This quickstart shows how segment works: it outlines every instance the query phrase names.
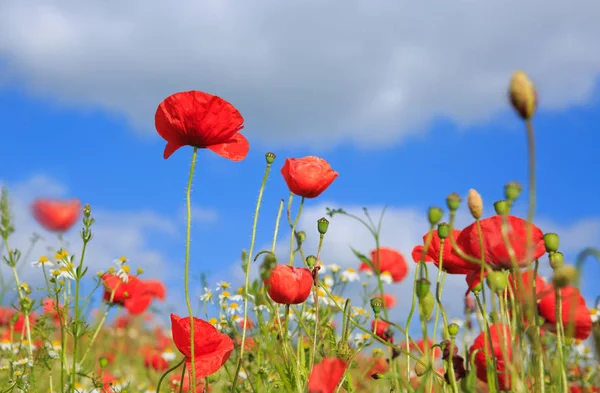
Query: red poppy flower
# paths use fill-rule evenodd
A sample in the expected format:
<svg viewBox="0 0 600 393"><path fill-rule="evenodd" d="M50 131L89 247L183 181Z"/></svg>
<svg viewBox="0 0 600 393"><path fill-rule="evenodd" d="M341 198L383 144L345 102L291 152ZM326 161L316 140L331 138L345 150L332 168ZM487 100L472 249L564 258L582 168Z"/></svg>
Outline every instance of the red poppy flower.
<svg viewBox="0 0 600 393"><path fill-rule="evenodd" d="M373 359L371 368L369 370L368 375L370 376L374 374L384 374L388 372L389 368L389 362L382 356L380 356Z"/></svg>
<svg viewBox="0 0 600 393"><path fill-rule="evenodd" d="M473 270L479 268L479 265L474 264L464 260L457 255L454 251L450 240L446 239L444 242L442 268L445 271L450 274L467 274ZM441 240L438 235L437 231L433 231L432 237L427 251L425 255L424 262L433 262L439 269L439 260L441 245ZM412 252L412 257L415 263L420 262L423 250L424 250L424 245L417 245ZM452 235L456 242L461 231L453 228ZM428 234L423 235L423 244L425 244Z"/></svg>
<svg viewBox="0 0 600 393"><path fill-rule="evenodd" d="M384 294L384 304L387 309L394 307L397 303L397 301L395 297L393 295L389 294ZM374 297L381 299L381 295L378 295Z"/></svg>
<svg viewBox="0 0 600 393"><path fill-rule="evenodd" d="M333 393L344 374L347 367L347 363L339 358L325 358L319 363L314 365L309 377L308 388L309 393Z"/></svg>
<svg viewBox="0 0 600 393"><path fill-rule="evenodd" d="M571 385L570 386L570 393L596 393L600 392L600 387L589 386Z"/></svg>
<svg viewBox="0 0 600 393"><path fill-rule="evenodd" d="M390 324L386 322L379 320L378 319L375 334L382 339L391 343L394 341L392 336L393 336L392 332L390 328ZM372 320L371 327L371 331L376 328L375 327L375 320Z"/></svg>
<svg viewBox="0 0 600 393"><path fill-rule="evenodd" d="M176 93L168 97L158 106L155 116L155 126L158 133L167 143L164 152L164 159L168 158L181 147L187 145L202 148L207 148L225 158L235 161L240 161L245 158L249 150L249 144L245 137L238 132L243 128L243 117L233 105L219 97L198 91L189 91Z"/></svg>
<svg viewBox="0 0 600 393"><path fill-rule="evenodd" d="M46 315L51 317L58 326L61 322L61 314L64 314L66 310L60 304L57 308L55 300L49 298L45 298L42 302L43 313Z"/></svg>
<svg viewBox="0 0 600 393"><path fill-rule="evenodd" d="M570 286L561 289L562 319L565 334L569 334L569 329L573 329L575 339L583 340L587 339L591 333L592 327L592 321L590 313L585 301L578 289ZM543 327L546 331L556 333L556 301L555 292L552 285L548 285L538 304L538 312L545 320Z"/></svg>
<svg viewBox="0 0 600 393"><path fill-rule="evenodd" d="M140 315L149 307L154 297L153 292L147 290L145 283L135 276L129 275L126 283L117 275L107 273L102 276L104 287L103 299L109 303L112 295L112 303L121 305L127 309L133 315ZM114 295L111 294L114 290Z"/></svg>
<svg viewBox="0 0 600 393"><path fill-rule="evenodd" d="M401 282L408 273L408 268L405 260L401 253L391 248L385 247L380 247L378 253L377 248L371 252L371 260L375 268L380 270L381 273L386 272L390 274L394 282ZM361 271L372 270L370 266L363 262L358 269ZM378 256L381 260L381 264L379 264Z"/></svg>
<svg viewBox="0 0 600 393"><path fill-rule="evenodd" d="M31 206L32 214L39 224L47 230L53 232L66 232L73 226L80 216L81 210L81 205L79 200L75 199L66 201L40 198L34 201L34 202Z"/></svg>
<svg viewBox="0 0 600 393"><path fill-rule="evenodd" d="M158 280L143 280L144 290L145 293L161 300L164 300L166 295L166 289L164 283Z"/></svg>
<svg viewBox="0 0 600 393"><path fill-rule="evenodd" d="M232 339L226 335L220 332L211 324L198 318L194 318L194 339L195 373L196 379L203 378L213 374L218 371L229 358L234 347ZM173 339L175 344L178 349L186 358L187 370L191 370L191 357L190 317L183 318L171 313L171 320Z"/></svg>
<svg viewBox="0 0 600 393"><path fill-rule="evenodd" d="M515 216L507 216L508 235L508 239L511 246L514 251L516 261L519 267L526 267L536 259L540 258L545 252L545 247L542 231L533 224L533 241L534 251L532 256L532 260L527 260L527 221ZM494 268L499 269L503 268L508 269L513 268L509 254L504 242L501 231L503 219L499 216L493 216L480 221L484 250L484 260ZM457 240L458 246L464 253L478 259L481 257L480 240L476 223L474 223L462 230Z"/></svg>
<svg viewBox="0 0 600 393"><path fill-rule="evenodd" d="M288 187L293 194L307 198L314 198L320 195L338 176L338 172L334 171L326 160L313 156L309 156L302 158L287 158L281 170L281 172Z"/></svg>
<svg viewBox="0 0 600 393"><path fill-rule="evenodd" d="M14 310L8 307L4 307L0 306L0 326L4 326L8 327L10 325L12 314L13 316Z"/></svg>
<svg viewBox="0 0 600 393"><path fill-rule="evenodd" d="M527 300L532 298L533 294L533 283L534 271L532 270L521 271L521 283L516 278L516 273L508 275L508 282L514 294L515 300L519 302L524 302ZM536 295L546 292L546 282L538 275L536 275Z"/></svg>
<svg viewBox="0 0 600 393"><path fill-rule="evenodd" d="M310 294L313 283L313 278L311 272L305 268L296 268L286 265L278 265L271 271L271 275L265 280L264 284L271 299L277 303L284 304L299 304L304 302Z"/></svg>
<svg viewBox="0 0 600 393"><path fill-rule="evenodd" d="M246 329L252 329L254 326L254 324L252 320L248 319L245 320L245 324L243 319L240 319L238 322L240 329L243 329L244 325L246 325Z"/></svg>
<svg viewBox="0 0 600 393"><path fill-rule="evenodd" d="M25 326L25 318L23 313L22 312L18 312L18 317L15 323L13 328L15 333L21 334L19 333L24 332L25 332L26 327ZM36 313L33 312L28 315L28 317L31 331L33 332L33 328L35 324L38 317Z"/></svg>
<svg viewBox="0 0 600 393"><path fill-rule="evenodd" d="M144 366L147 368L151 368L157 371L163 372L167 370L169 366L168 362L163 358L160 352L154 350L149 352L145 354L144 361Z"/></svg>
<svg viewBox="0 0 600 393"><path fill-rule="evenodd" d="M434 359L436 359L440 357L442 353L441 349L438 347L436 347L432 349L430 348L434 345L433 342L429 339L427 340L427 344L423 339L420 339L416 341L416 345L420 351L422 351L424 354L427 346L430 350L430 355L433 351L433 355ZM414 349L415 345L411 343L411 347Z"/></svg>
<svg viewBox="0 0 600 393"><path fill-rule="evenodd" d="M508 325L497 324L493 324L489 326L491 337L487 337L488 346L487 350L489 358L493 353L496 358L497 371L500 390L510 390L511 386L510 372L507 366L512 360L512 349L510 343L510 331ZM469 359L477 349L478 351L475 355L474 363L475 365L477 378L483 382L487 382L485 340L485 331L477 336L469 350L470 354ZM506 351L506 358L503 356Z"/></svg>
<svg viewBox="0 0 600 393"><path fill-rule="evenodd" d="M481 283L482 273L480 270L474 270L466 275L465 278L468 288L465 294L466 297L470 292L471 292ZM485 269L483 273L484 280L488 273Z"/></svg>

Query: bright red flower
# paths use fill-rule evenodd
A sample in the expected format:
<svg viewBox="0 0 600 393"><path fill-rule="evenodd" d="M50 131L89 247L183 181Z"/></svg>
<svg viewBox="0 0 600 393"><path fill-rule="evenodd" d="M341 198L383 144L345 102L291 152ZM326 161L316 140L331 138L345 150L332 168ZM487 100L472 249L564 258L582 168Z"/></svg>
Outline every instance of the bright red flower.
<svg viewBox="0 0 600 393"><path fill-rule="evenodd" d="M375 268L380 270L381 273L386 272L390 273L394 282L399 282L404 279L408 272L408 268L405 260L401 253L391 248L385 247L380 247L378 253L377 248L371 252L371 260ZM360 271L372 270L370 266L363 262L362 262L359 268ZM378 255L381 260L381 265L379 262Z"/></svg>
<svg viewBox="0 0 600 393"><path fill-rule="evenodd" d="M58 200L42 198L35 200L31 206L32 213L34 217L42 227L49 231L56 232L66 232L73 226L80 216L81 210L81 204L79 200L75 199L63 201L64 200Z"/></svg>
<svg viewBox="0 0 600 393"><path fill-rule="evenodd" d="M466 297L470 292L471 292L481 283L482 273L480 270L474 270L466 275L465 278L468 288L465 294ZM485 269L483 272L483 278L484 280L488 273Z"/></svg>
<svg viewBox="0 0 600 393"><path fill-rule="evenodd" d="M492 268L499 269L510 269L513 267L501 231L503 219L499 216L493 216L480 221L484 250L484 259ZM532 260L527 260L526 234L528 225L527 221L515 216L507 216L508 238L514 252L516 261L519 267L526 267L536 259L540 258L545 252L545 247L542 231L533 224L533 241L534 251L532 256ZM481 257L480 240L476 223L474 223L462 230L457 240L458 246L464 253L478 259Z"/></svg>
<svg viewBox="0 0 600 393"><path fill-rule="evenodd" d="M319 363L314 365L309 377L308 388L309 393L333 393L344 374L347 367L347 363L339 358L325 358Z"/></svg>
<svg viewBox="0 0 600 393"><path fill-rule="evenodd" d="M379 320L377 320L377 325L376 327L375 334L382 339L391 343L393 343L393 339L392 334L389 323ZM372 320L371 326L371 330L372 332L375 327L375 320Z"/></svg>
<svg viewBox="0 0 600 393"><path fill-rule="evenodd" d="M112 292L115 292L111 303L121 305L127 309L133 315L139 315L147 310L155 296L153 291L148 289L145 283L134 275L128 275L128 281L124 282L119 276L109 273L105 273L102 278L104 286L104 291L103 298L106 302L110 302Z"/></svg>
<svg viewBox="0 0 600 393"><path fill-rule="evenodd" d="M384 294L384 302L385 308L389 308L388 309L393 307L397 304L397 300L396 299L393 295L389 294ZM381 299L381 295L378 295L374 297Z"/></svg>
<svg viewBox="0 0 600 393"><path fill-rule="evenodd" d="M500 390L510 390L511 386L510 371L507 366L512 360L512 349L510 343L510 331L508 325L497 324L493 324L489 326L491 337L487 337L488 346L487 350L489 358L493 353L496 358L497 370ZM484 382L488 382L486 368L485 339L485 331L477 336L469 350L470 354L469 359L477 349L478 351L475 355L474 363L475 365L477 378ZM506 358L503 356L506 351Z"/></svg>
<svg viewBox="0 0 600 393"><path fill-rule="evenodd" d="M522 272L520 281L514 278L517 274L509 274L508 279L508 283L514 294L515 300L519 302L524 302L532 298L533 294L533 284L534 270L527 270ZM546 282L538 275L536 275L535 288L536 286L536 296L546 291Z"/></svg>
<svg viewBox="0 0 600 393"><path fill-rule="evenodd" d="M570 393L596 393L600 392L600 387L588 386L582 387L584 386L576 385L570 385L569 390L570 388Z"/></svg>
<svg viewBox="0 0 600 393"><path fill-rule="evenodd" d="M299 304L304 302L310 294L313 284L313 278L311 272L305 268L296 268L286 265L278 265L271 271L271 275L265 280L264 284L271 299L277 303L284 304Z"/></svg>
<svg viewBox="0 0 600 393"><path fill-rule="evenodd" d="M442 268L445 271L450 274L468 274L473 270L479 268L479 265L474 264L464 260L457 255L454 251L450 239L446 239L444 242ZM440 239L437 231L433 231L432 237L427 251L425 255L424 262L433 262L439 269L439 259L441 247L441 239ZM412 257L415 263L420 262L424 248L424 245L417 245L412 252ZM452 238L456 241L461 231L453 228L452 233ZM425 244L428 234L423 235L423 244Z"/></svg>
<svg viewBox="0 0 600 393"><path fill-rule="evenodd" d="M13 316L14 310L8 307L4 307L0 306L0 326L4 326L8 327L10 325L12 314Z"/></svg>
<svg viewBox="0 0 600 393"><path fill-rule="evenodd" d="M375 358L372 361L373 365L372 366L369 370L368 375L370 376L377 373L382 374L384 374L388 372L389 368L389 363L384 356L380 356Z"/></svg>
<svg viewBox="0 0 600 393"><path fill-rule="evenodd" d="M416 345L420 351L422 351L424 354L427 346L430 350L430 355L433 351L433 355L434 359L436 359L440 357L442 353L441 349L438 347L436 347L432 349L430 348L434 345L433 342L429 339L427 340L427 344L423 339L420 339L416 341ZM414 344L411 343L411 347L414 348Z"/></svg>
<svg viewBox="0 0 600 393"><path fill-rule="evenodd" d="M240 329L243 329L244 325L246 325L246 329L252 329L254 326L254 324L252 320L248 319L246 319L245 324L243 319L240 319L238 322Z"/></svg>
<svg viewBox="0 0 600 393"><path fill-rule="evenodd" d="M18 312L18 318L15 323L13 328L15 333L20 334L21 332L25 332L26 327L25 326L25 318L23 313L22 312ZM28 315L28 317L31 331L33 332L33 328L35 324L38 317L36 313L33 312Z"/></svg>
<svg viewBox="0 0 600 393"><path fill-rule="evenodd" d="M575 339L583 340L587 339L591 333L592 327L592 321L590 313L585 301L578 289L570 286L561 289L562 319L565 334L569 334L569 329L573 329ZM538 312L545 320L543 327L546 331L556 333L556 301L555 292L552 285L548 285L538 304Z"/></svg>
<svg viewBox="0 0 600 393"><path fill-rule="evenodd" d="M163 282L156 280L144 280L143 283L145 288L144 289L145 292L155 298L157 298L164 302L166 294L166 288Z"/></svg>
<svg viewBox="0 0 600 393"><path fill-rule="evenodd" d="M229 358L234 346L232 339L225 334L221 333L211 324L198 318L194 318L194 340L195 372L196 380L206 377L213 374L218 371ZM186 358L187 370L191 370L191 357L190 317L183 318L171 313L171 322L173 338L175 344L178 349Z"/></svg>
<svg viewBox="0 0 600 393"><path fill-rule="evenodd" d="M181 147L187 145L202 148L207 148L225 158L235 161L240 161L245 158L249 150L249 144L245 137L238 132L243 128L243 117L233 105L219 97L198 91L189 91L176 93L168 97L158 106L155 116L155 126L158 133L167 143L164 152L164 159L168 158Z"/></svg>
<svg viewBox="0 0 600 393"><path fill-rule="evenodd" d="M281 170L281 172L288 187L293 194L307 198L314 198L320 195L336 179L339 174L331 168L330 164L324 159L314 156L308 156L301 158L287 158Z"/></svg>
<svg viewBox="0 0 600 393"><path fill-rule="evenodd" d="M65 317L62 315L67 311L60 304L57 308L55 301L51 298L47 298L42 301L43 314L51 317L58 326L61 322L61 317Z"/></svg>
<svg viewBox="0 0 600 393"><path fill-rule="evenodd" d="M168 362L163 358L161 353L157 351L150 351L145 354L144 360L144 364L146 368L151 368L157 371L163 372L167 370L169 366Z"/></svg>

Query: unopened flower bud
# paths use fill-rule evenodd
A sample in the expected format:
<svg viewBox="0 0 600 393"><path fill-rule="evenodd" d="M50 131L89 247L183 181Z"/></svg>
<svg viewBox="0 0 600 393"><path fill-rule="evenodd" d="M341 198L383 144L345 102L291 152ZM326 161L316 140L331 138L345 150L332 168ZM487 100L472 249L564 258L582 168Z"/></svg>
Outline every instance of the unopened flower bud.
<svg viewBox="0 0 600 393"><path fill-rule="evenodd" d="M532 118L535 112L537 105L537 93L535 87L525 72L521 71L516 71L513 75L512 79L510 83L509 94L510 101L514 109L523 120L528 120Z"/></svg>
<svg viewBox="0 0 600 393"><path fill-rule="evenodd" d="M435 301L433 294L429 291L426 296L422 298L419 299L419 304L423 318L426 320L430 319L433 312Z"/></svg>
<svg viewBox="0 0 600 393"><path fill-rule="evenodd" d="M504 200L500 200L494 203L494 209L497 215L502 216L506 216L509 214L510 210L510 205L508 201Z"/></svg>
<svg viewBox="0 0 600 393"><path fill-rule="evenodd" d="M372 298L370 301L371 307L373 311L376 316L379 315L380 312L383 305L383 302L381 298Z"/></svg>
<svg viewBox="0 0 600 393"><path fill-rule="evenodd" d="M303 243L306 239L306 233L303 231L299 231L298 233L297 231L295 235L296 239L296 240L299 246L303 244Z"/></svg>
<svg viewBox="0 0 600 393"><path fill-rule="evenodd" d="M311 255L309 255L306 259L306 263L309 268L311 268L315 266L317 259L315 256Z"/></svg>
<svg viewBox="0 0 600 393"><path fill-rule="evenodd" d="M505 197L508 201L512 202L516 200L519 196L522 190L522 189L521 185L517 182L513 181L506 184L504 190Z"/></svg>
<svg viewBox="0 0 600 393"><path fill-rule="evenodd" d="M578 275L578 271L574 266L570 265L566 265L555 270L552 279L553 283L556 288L563 288L567 286L573 282L577 280Z"/></svg>
<svg viewBox="0 0 600 393"><path fill-rule="evenodd" d="M429 367L427 366L428 362L428 359L425 358L421 359L423 362L424 363L419 362L416 362L414 370L416 375L420 377L424 375L427 371Z"/></svg>
<svg viewBox="0 0 600 393"><path fill-rule="evenodd" d="M430 288L431 284L428 280L424 278L421 278L416 281L416 284L415 288L417 296L419 299L423 298L430 292Z"/></svg>
<svg viewBox="0 0 600 393"><path fill-rule="evenodd" d="M269 165L273 163L276 157L275 153L269 152L265 154L266 161Z"/></svg>
<svg viewBox="0 0 600 393"><path fill-rule="evenodd" d="M371 374L371 378L377 380L386 378L385 377L385 375L380 373L373 373L375 374Z"/></svg>
<svg viewBox="0 0 600 393"><path fill-rule="evenodd" d="M470 189L468 195L467 201L468 207L472 215L476 220L481 218L483 213L483 204L481 196L475 189Z"/></svg>
<svg viewBox="0 0 600 393"><path fill-rule="evenodd" d="M143 268L139 267L137 269L137 275L139 275L143 274L144 271Z"/></svg>
<svg viewBox="0 0 600 393"><path fill-rule="evenodd" d="M318 220L318 232L323 235L324 234L326 233L328 229L329 221L325 218L323 217Z"/></svg>
<svg viewBox="0 0 600 393"><path fill-rule="evenodd" d="M336 353L337 357L345 361L348 361L352 356L352 349L347 341L341 341L337 344Z"/></svg>
<svg viewBox="0 0 600 393"><path fill-rule="evenodd" d="M438 225L438 235L440 239L447 239L450 234L450 227L447 223L443 222Z"/></svg>
<svg viewBox="0 0 600 393"><path fill-rule="evenodd" d="M550 266L551 266L553 270L560 268L564 265L564 257L562 253L563 252L554 252L549 255Z"/></svg>
<svg viewBox="0 0 600 393"><path fill-rule="evenodd" d="M543 239L544 237L544 242L546 250L546 252L554 252L558 251L559 247L559 237L557 234L553 233L545 233Z"/></svg>
<svg viewBox="0 0 600 393"><path fill-rule="evenodd" d="M448 325L448 333L449 333L451 337L456 337L460 329L460 327L455 323L450 323L452 324Z"/></svg>
<svg viewBox="0 0 600 393"><path fill-rule="evenodd" d="M458 210L460 206L461 201L461 197L455 192L449 195L446 199L447 206L450 211L454 212Z"/></svg>
<svg viewBox="0 0 600 393"><path fill-rule="evenodd" d="M508 283L506 276L503 272L498 271L494 271L489 273L486 278L487 285L492 291L496 293L500 293L504 291L507 287Z"/></svg>
<svg viewBox="0 0 600 393"><path fill-rule="evenodd" d="M101 368L105 368L107 367L109 362L107 357L103 356L102 355L99 359L99 364Z"/></svg>
<svg viewBox="0 0 600 393"><path fill-rule="evenodd" d="M430 207L428 210L428 217L429 223L433 226L437 224L442 220L443 216L443 212L441 208L435 207Z"/></svg>

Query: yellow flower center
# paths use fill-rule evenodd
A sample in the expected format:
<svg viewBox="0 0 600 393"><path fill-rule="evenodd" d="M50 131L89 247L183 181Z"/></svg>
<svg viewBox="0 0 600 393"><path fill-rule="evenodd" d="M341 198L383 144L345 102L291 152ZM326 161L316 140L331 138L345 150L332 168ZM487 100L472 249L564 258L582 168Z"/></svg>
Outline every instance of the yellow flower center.
<svg viewBox="0 0 600 393"><path fill-rule="evenodd" d="M228 298L230 297L230 293L227 291L223 291L221 295L222 298Z"/></svg>
<svg viewBox="0 0 600 393"><path fill-rule="evenodd" d="M228 306L232 309L235 310L239 309L239 305L236 303L232 303Z"/></svg>
<svg viewBox="0 0 600 393"><path fill-rule="evenodd" d="M590 315L593 316L597 315L598 314L598 310L594 308L590 309Z"/></svg>
<svg viewBox="0 0 600 393"><path fill-rule="evenodd" d="M213 317L214 318L210 318L209 320L209 323L213 325L217 325L218 321L217 319Z"/></svg>
<svg viewBox="0 0 600 393"><path fill-rule="evenodd" d="M119 261L122 265L123 264L127 262L127 258L125 256L121 256L119 259Z"/></svg>
<svg viewBox="0 0 600 393"><path fill-rule="evenodd" d="M39 263L43 264L49 261L47 257L45 256L41 256L38 261Z"/></svg>
<svg viewBox="0 0 600 393"><path fill-rule="evenodd" d="M131 273L130 272L130 266L122 266L122 270L127 274Z"/></svg>
<svg viewBox="0 0 600 393"><path fill-rule="evenodd" d="M242 295L243 291L243 289L244 288L240 287L237 292L239 295Z"/></svg>
<svg viewBox="0 0 600 393"><path fill-rule="evenodd" d="M55 270L53 272L52 270L52 275L55 277L59 276L60 272L61 271Z"/></svg>
<svg viewBox="0 0 600 393"><path fill-rule="evenodd" d="M355 273L355 269L350 267L346 269L347 273Z"/></svg>
<svg viewBox="0 0 600 393"><path fill-rule="evenodd" d="M110 267L108 270L109 273L113 274L115 270L113 267Z"/></svg>

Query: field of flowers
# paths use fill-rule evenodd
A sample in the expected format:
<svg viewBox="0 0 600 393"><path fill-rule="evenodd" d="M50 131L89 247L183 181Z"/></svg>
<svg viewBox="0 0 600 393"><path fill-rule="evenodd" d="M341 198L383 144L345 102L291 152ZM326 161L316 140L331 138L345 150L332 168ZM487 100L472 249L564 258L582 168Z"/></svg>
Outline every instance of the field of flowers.
<svg viewBox="0 0 600 393"><path fill-rule="evenodd" d="M52 254L36 255L12 247L13 222L10 190L3 189L0 201L1 262L7 266L0 280L0 393L25 392L253 392L325 393L344 392L496 392L535 393L600 392L600 324L597 304L587 304L579 289L581 269L585 261L600 260L600 251L592 248L582 250L574 264L565 263L558 234L545 232L533 223L536 200L534 120L538 93L526 74L518 71L508 85L508 98L526 135L529 157L527 186L512 182L504 186L504 199L494 203L495 214L484 218L482 196L472 188L465 202L455 192L422 215L431 227L409 257L380 243L382 217L353 215L341 209L327 208L311 233L296 230L304 205L335 183L338 173L320 157L287 158L281 166L273 153L265 154L265 170L255 211L250 248L242 252L241 265L246 277L243 286L235 289L228 281L205 286L199 303L191 294L195 289L190 282L191 192L197 154L209 154L204 148L230 160L243 161L250 148L241 131L244 119L235 107L223 99L197 90L169 95L157 108L155 122L157 133L166 140L164 159L186 146L192 154L187 193L187 225L185 275L181 278L187 306L187 315L170 314L170 326L153 325L150 305L165 298L167 287L159 279L145 276L143 270L130 265L125 257L114 260L112 266L97 274L86 267L86 247L94 239L94 209L75 200L36 199L30 211L41 226L57 235ZM355 249L356 269L344 269L321 260L320 255L330 227L341 214L364 224L373 237L373 249L365 254ZM274 166L278 167L290 191L288 202L280 201L271 250L255 250L256 231L264 187ZM444 283L448 274L465 276L464 315L449 315L444 308ZM401 301L410 310L407 321L389 317L398 300L383 289L405 280L413 282L412 298ZM274 255L278 236L290 227L289 256ZM21 279L23 269L36 269L46 286L34 287ZM473 220L466 228L454 228L457 210L467 208ZM510 215L516 199L527 198L528 217ZM82 238L79 246L64 243L63 233L78 229ZM546 282L537 271L548 264L554 273ZM318 249L305 248L306 237L319 237ZM361 280L361 293L348 293L348 283ZM102 307L94 312L89 311L95 295L102 298ZM258 277L251 277L251 265L258 265ZM293 198L301 198L297 210L292 208ZM417 335L410 326L421 326Z"/></svg>

